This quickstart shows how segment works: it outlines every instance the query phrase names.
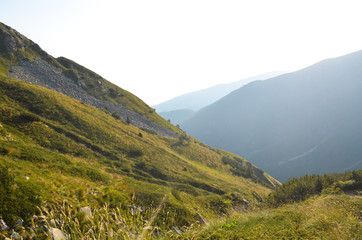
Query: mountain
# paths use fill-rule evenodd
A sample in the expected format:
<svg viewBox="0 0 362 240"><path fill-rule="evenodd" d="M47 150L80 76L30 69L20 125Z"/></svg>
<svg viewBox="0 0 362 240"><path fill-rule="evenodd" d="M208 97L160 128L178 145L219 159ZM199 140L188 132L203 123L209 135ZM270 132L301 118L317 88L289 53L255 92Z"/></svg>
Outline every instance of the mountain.
<svg viewBox="0 0 362 240"><path fill-rule="evenodd" d="M284 73L286 72L272 72L264 74L244 79L232 83L226 84L220 84L212 87L189 93L176 97L167 101L154 106L154 107L158 113L168 112L178 110L189 109L187 110L197 111L210 104L225 96L229 93L233 91L250 82L257 80L264 80Z"/></svg>
<svg viewBox="0 0 362 240"><path fill-rule="evenodd" d="M10 77L21 80L48 88L72 97L96 107L119 115L125 122L128 118L133 125L154 131L161 135L175 137L178 135L174 133L175 128L171 126L147 105L134 95L126 91L107 81L95 73L74 62L63 57L55 59L49 55L36 44L19 33L12 29L3 25L0 29L2 44L1 48L4 60L0 64L0 68Z"/></svg>
<svg viewBox="0 0 362 240"><path fill-rule="evenodd" d="M169 120L172 124L177 125L181 124L181 123L189 118L195 114L195 112L191 110L185 109L179 109L181 110L176 110L172 111L159 113L159 115L165 119Z"/></svg>
<svg viewBox="0 0 362 240"><path fill-rule="evenodd" d="M212 87L189 93L179 96L155 106L154 107L159 114L161 116L165 119L169 119L174 125L181 125L184 121L188 119L197 111L208 105L213 103L233 91L250 82L257 80L264 80L284 73L286 72L272 72L264 74L244 79L232 83L226 84L220 84Z"/></svg>
<svg viewBox="0 0 362 240"><path fill-rule="evenodd" d="M211 220L239 208L257 207L271 190L280 183L241 157L206 145L189 136L162 118L136 96L112 84L95 73L66 58L54 58L45 52L36 44L8 26L0 23L0 214L0 227L3 232L8 229L5 223L10 227L9 233L20 230L25 238L35 234L41 239L47 239L56 232L78 240L84 234L97 238L94 232L101 231L105 234L116 234L122 238L142 238L146 232L151 235L158 231L200 223L200 219ZM31 229L20 227L18 219L24 220L24 226L35 226Z"/></svg>
<svg viewBox="0 0 362 240"><path fill-rule="evenodd" d="M362 149L359 145L362 141L362 107L362 50L341 57L325 60L304 69L272 78L267 81L256 81L248 84L233 92L211 105L201 110L183 124L182 128L198 139L210 145L224 149L243 156L256 165L280 180L285 181L289 178L313 173L336 172L362 168Z"/></svg>

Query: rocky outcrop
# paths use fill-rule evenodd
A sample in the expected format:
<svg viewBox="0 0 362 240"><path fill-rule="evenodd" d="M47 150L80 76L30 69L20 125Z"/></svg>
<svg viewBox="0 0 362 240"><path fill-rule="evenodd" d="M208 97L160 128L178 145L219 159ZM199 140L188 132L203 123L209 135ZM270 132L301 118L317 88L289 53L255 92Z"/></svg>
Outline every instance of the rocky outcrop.
<svg viewBox="0 0 362 240"><path fill-rule="evenodd" d="M86 92L82 87L81 82L77 82L66 76L62 70L39 58L34 58L34 61L30 61L22 60L18 66L11 66L8 75L9 77L45 87L74 98L100 109L106 109L111 113L116 112L125 122L128 119L131 124L139 128L144 128L156 132L158 135L175 138L179 136L172 131L155 123L137 112L132 111L120 104L117 105L111 102L95 98Z"/></svg>
<svg viewBox="0 0 362 240"><path fill-rule="evenodd" d="M67 240L68 238L66 234L59 229L55 228L50 228L49 231L52 237L52 239L57 240Z"/></svg>
<svg viewBox="0 0 362 240"><path fill-rule="evenodd" d="M4 26L5 29L6 27L6 30L4 29L0 26L0 46L5 50L12 52L14 52L19 48L23 50L25 49L24 42L21 40L26 38L11 28L9 27Z"/></svg>

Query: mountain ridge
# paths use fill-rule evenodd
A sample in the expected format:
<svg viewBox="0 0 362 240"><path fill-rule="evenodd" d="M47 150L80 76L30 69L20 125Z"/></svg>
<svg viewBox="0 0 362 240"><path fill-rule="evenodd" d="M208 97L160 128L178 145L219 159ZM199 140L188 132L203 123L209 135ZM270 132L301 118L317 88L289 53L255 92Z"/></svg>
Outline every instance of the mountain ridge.
<svg viewBox="0 0 362 240"><path fill-rule="evenodd" d="M358 152L356 144L360 141L358 137L358 122L361 117L361 113L356 105L361 101L360 97L362 72L359 66L362 61L362 50L344 56L325 60L304 69L272 78L267 81L258 81L252 82L233 92L211 105L201 110L181 126L191 135L209 144L244 156L252 162L283 181L287 180L286 173L290 173L290 177L313 173L340 171L351 166L357 167L362 165L355 159L362 154ZM338 138L344 138L344 143L338 144ZM333 151L328 155L328 145ZM342 158L347 158L346 163L342 163ZM311 169L305 166L313 166Z"/></svg>
<svg viewBox="0 0 362 240"><path fill-rule="evenodd" d="M3 59L0 63L0 67L4 73L11 77L46 87L70 96L111 113L117 113L125 122L128 118L131 123L138 127L148 129L164 136L178 138L178 129L169 124L155 113L152 108L147 105L137 97L130 93L107 81L99 75L84 67L64 57L54 58L44 51L36 44L10 27L0 23L0 36L1 44L0 49L3 53ZM6 58L7 62L3 62Z"/></svg>
<svg viewBox="0 0 362 240"><path fill-rule="evenodd" d="M197 111L210 104L211 104L229 93L234 90L240 87L249 82L257 80L264 80L279 75L286 73L287 72L275 71L251 77L236 81L236 82L220 84L203 89L180 95L164 102L156 105L154 107L157 111L159 113L178 110L182 109L186 109L194 111Z"/></svg>

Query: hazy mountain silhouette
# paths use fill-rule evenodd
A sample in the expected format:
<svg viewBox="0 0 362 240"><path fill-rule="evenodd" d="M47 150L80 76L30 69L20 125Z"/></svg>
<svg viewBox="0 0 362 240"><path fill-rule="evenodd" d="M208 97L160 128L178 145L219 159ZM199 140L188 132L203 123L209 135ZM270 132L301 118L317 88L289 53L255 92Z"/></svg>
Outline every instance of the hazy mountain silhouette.
<svg viewBox="0 0 362 240"><path fill-rule="evenodd" d="M187 109L180 109L182 110L177 110L166 112L159 113L159 115L165 119L169 120L172 124L177 125L181 124L184 121L188 119L195 114L195 112L191 110Z"/></svg>
<svg viewBox="0 0 362 240"><path fill-rule="evenodd" d="M231 92L252 81L259 80L263 80L280 75L286 73L285 72L278 72L272 72L248 78L237 81L232 83L226 84L221 84L208 88L196 91L179 96L154 106L154 107L158 113L167 112L178 110L182 110L186 109L194 111L197 111L206 106L216 101L225 96Z"/></svg>
<svg viewBox="0 0 362 240"><path fill-rule="evenodd" d="M291 177L295 177L309 173L340 172L352 169L361 169L362 163L362 50L341 57L325 60L299 71L282 75L266 81L256 81L248 84L233 92L211 105L201 110L183 124L182 128L190 134L206 143L241 155L278 179L284 181Z"/></svg>

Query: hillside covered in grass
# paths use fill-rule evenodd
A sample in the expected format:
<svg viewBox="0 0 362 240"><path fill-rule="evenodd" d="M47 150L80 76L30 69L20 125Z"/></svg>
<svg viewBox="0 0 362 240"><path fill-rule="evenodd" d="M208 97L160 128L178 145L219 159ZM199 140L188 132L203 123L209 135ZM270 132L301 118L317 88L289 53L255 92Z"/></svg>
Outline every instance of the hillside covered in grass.
<svg viewBox="0 0 362 240"><path fill-rule="evenodd" d="M84 207L89 207L93 211L106 207L112 209L120 208L128 214L129 208L142 209L145 213L160 208L149 228L158 227L169 229L176 226L189 226L200 222L200 217L210 220L226 214L235 209L240 209L259 205L262 200L279 183L271 177L242 158L224 151L209 147L179 131L180 137L174 138L162 137L147 129L138 128L105 111L100 110L75 99L45 88L10 78L0 76L0 155L1 175L7 181L2 181L1 190L6 193L5 198L1 199L2 207L0 217L11 227L16 226L16 222L20 219L24 220L24 227L32 223L31 215L40 214L39 207L57 216L66 203L73 213ZM82 231L87 231L90 225L82 225ZM62 225L56 224L57 229Z"/></svg>
<svg viewBox="0 0 362 240"><path fill-rule="evenodd" d="M267 200L260 209L252 211L245 211L215 222L204 228L198 228L192 229L181 235L170 232L167 238L174 239L268 239L337 239L360 239L362 231L362 170L340 174L308 175L298 178L291 179L279 187L268 196Z"/></svg>
<svg viewBox="0 0 362 240"><path fill-rule="evenodd" d="M90 70L64 57L54 58L41 49L38 45L8 26L0 23L0 187L0 229L10 232L14 229L23 236L36 235L40 239L54 236L54 231L60 231L64 235L75 236L96 230L95 222L112 214L118 217L118 223L111 229L103 230L108 234L122 225L125 236L146 234L139 231L147 226L148 231L168 230L172 228L200 224L234 210L257 206L279 182L239 156L207 146L194 139L162 118L151 108L134 95L114 85ZM84 218L81 209L88 209L94 216ZM41 227L36 230L28 228L34 224Z"/></svg>
<svg viewBox="0 0 362 240"><path fill-rule="evenodd" d="M326 195L309 199L304 202L291 204L275 209L269 209L253 212L237 214L233 217L223 221L217 222L202 231L191 231L181 237L171 233L169 234L175 239L246 239L250 240L265 239L350 239L359 240L361 235L361 222L360 218L361 202L361 197L342 195Z"/></svg>

